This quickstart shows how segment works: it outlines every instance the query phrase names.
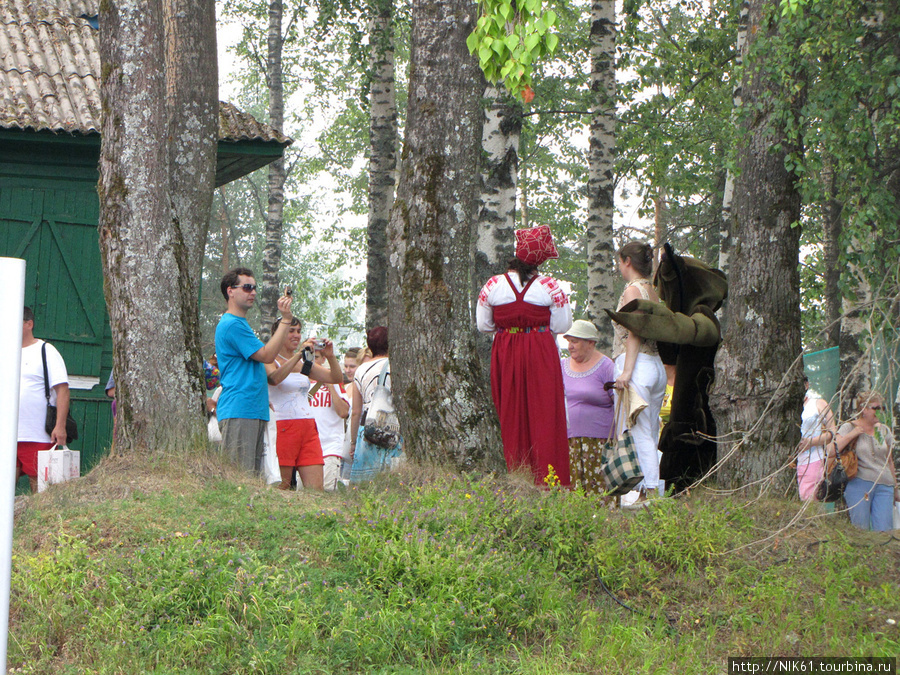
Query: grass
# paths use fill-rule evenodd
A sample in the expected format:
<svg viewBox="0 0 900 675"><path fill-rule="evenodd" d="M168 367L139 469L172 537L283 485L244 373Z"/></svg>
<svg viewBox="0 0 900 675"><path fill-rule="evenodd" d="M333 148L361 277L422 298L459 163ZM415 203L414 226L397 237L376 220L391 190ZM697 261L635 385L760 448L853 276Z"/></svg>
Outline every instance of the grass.
<svg viewBox="0 0 900 675"><path fill-rule="evenodd" d="M800 503L787 500L740 501L699 493L640 512L612 512L579 493L535 490L513 477L476 479L413 468L341 494L288 494L265 487L218 464L214 456L199 454L191 458L111 459L80 480L29 498L15 525L8 667L20 673L550 673L722 673L730 656L810 655L895 656L900 652L900 541L888 534L857 532L842 514L795 518Z"/></svg>

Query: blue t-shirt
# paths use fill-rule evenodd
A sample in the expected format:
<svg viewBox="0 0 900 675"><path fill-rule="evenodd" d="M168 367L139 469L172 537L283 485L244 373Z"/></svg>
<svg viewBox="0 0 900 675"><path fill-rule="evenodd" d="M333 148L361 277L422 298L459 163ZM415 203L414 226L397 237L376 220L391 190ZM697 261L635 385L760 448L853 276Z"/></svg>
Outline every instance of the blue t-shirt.
<svg viewBox="0 0 900 675"><path fill-rule="evenodd" d="M246 319L226 312L220 320L216 329L215 340L216 353L218 358L222 391L218 400L216 415L219 420L234 418L269 420L267 379L264 364L249 357L265 346L254 333Z"/></svg>

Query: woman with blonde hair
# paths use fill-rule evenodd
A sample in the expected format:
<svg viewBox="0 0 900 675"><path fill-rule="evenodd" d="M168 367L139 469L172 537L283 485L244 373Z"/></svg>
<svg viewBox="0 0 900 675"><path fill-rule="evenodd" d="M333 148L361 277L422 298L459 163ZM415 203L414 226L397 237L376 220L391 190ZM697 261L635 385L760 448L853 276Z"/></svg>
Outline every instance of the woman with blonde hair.
<svg viewBox="0 0 900 675"><path fill-rule="evenodd" d="M846 484L843 498L848 506L851 522L862 529L880 531L890 531L893 527L892 518L895 501L900 501L892 452L894 441L891 429L879 421L878 413L885 409L884 398L875 391L863 391L856 398L857 415L854 420L839 427L835 443L838 453L854 441L858 462L857 475Z"/></svg>

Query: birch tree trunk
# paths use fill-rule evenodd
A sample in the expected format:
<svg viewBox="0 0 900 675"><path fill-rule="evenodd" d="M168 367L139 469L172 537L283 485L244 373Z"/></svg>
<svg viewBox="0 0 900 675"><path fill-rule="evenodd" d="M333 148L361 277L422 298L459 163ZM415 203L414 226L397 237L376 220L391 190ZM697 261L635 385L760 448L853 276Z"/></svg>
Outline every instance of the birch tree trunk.
<svg viewBox="0 0 900 675"><path fill-rule="evenodd" d="M217 123L217 73L206 57L197 60L197 54L216 55L214 27L203 24L214 16L212 0L198 0L191 6L154 1L110 0L101 4L100 14L103 111L99 183L100 211L99 237L113 340L119 418L115 446L120 452L159 451L184 447L205 437L197 287L212 189L207 180L215 164L215 143L208 142L207 130ZM193 58L192 73L179 73L178 67ZM183 180L183 171L197 171L193 180Z"/></svg>
<svg viewBox="0 0 900 675"><path fill-rule="evenodd" d="M268 197L265 240L262 265L262 276L259 289L260 335L263 342L268 340L271 324L277 314L277 300L281 296L280 281L280 269L283 239L284 186L286 179L284 159L280 157L268 166ZM284 41L282 32L283 16L283 0L269 0L269 24L267 40L266 78L269 102L269 125L280 131L284 129L284 95L282 58Z"/></svg>
<svg viewBox="0 0 900 675"><path fill-rule="evenodd" d="M394 400L398 410L407 453L415 460L452 465L460 469L505 470L498 425L486 379L475 358L470 309L470 254L478 186L481 125L480 97L483 83L477 62L469 55L465 42L475 24L477 5L466 0L423 0L413 4L410 91L404 149L396 199L387 234L390 242L389 295L390 351Z"/></svg>
<svg viewBox="0 0 900 675"><path fill-rule="evenodd" d="M764 52L754 69L744 72L743 100L757 114L745 117L743 128L745 134L738 162L732 225L737 246L729 277L728 329L717 355L715 384L710 402L720 434L732 434L727 441L720 443L718 479L722 486L737 488L766 479L788 462L799 441L799 419L802 396L800 356L799 227L791 227L800 217L800 200L795 176L786 170L784 161L789 142L771 109L772 100L785 100L780 85L766 69ZM777 34L777 20L769 17L775 8L764 0L751 0L749 40L770 39ZM783 471L769 480L786 484L791 476ZM772 150L780 142L782 150Z"/></svg>
<svg viewBox="0 0 900 675"><path fill-rule="evenodd" d="M823 245L824 278L825 296L824 300L827 343L828 347L839 346L841 330L842 296L839 284L841 271L840 262L840 244L843 227L842 218L842 205L837 199L837 178L830 161L825 161L822 178L827 196L824 210Z"/></svg>
<svg viewBox="0 0 900 675"><path fill-rule="evenodd" d="M722 203L722 229L720 233L718 268L728 276L732 250L735 244L731 229L732 221L732 207L734 199L735 177L732 171L728 169L726 177ZM747 39L750 14L750 0L742 0L741 5L736 42L736 51L735 68L736 72L741 72L747 50L748 43ZM733 98L733 111L739 111L742 106L742 80L736 79L732 94Z"/></svg>
<svg viewBox="0 0 900 675"><path fill-rule="evenodd" d="M522 125L522 108L510 96L502 94L497 86L489 85L485 89L484 98L486 102L482 131L482 149L484 164L482 171L476 235L474 239L471 303L471 311L474 318L475 299L483 283L494 274L506 271L504 265L514 254L514 233L516 222L516 204L519 142ZM479 358L487 373L489 371L491 336L476 334Z"/></svg>
<svg viewBox="0 0 900 675"><path fill-rule="evenodd" d="M862 270L850 262L847 269L849 287L853 290L851 294L843 299L839 349L840 359L840 386L839 407L842 419L850 419L856 412L854 404L855 397L858 392L870 389L871 383L871 352L864 343L867 336L871 335L869 322L873 296L872 290ZM859 242L852 240L849 247L859 246Z"/></svg>
<svg viewBox="0 0 900 675"><path fill-rule="evenodd" d="M612 345L612 328L602 309L615 307L616 259L613 226L615 187L613 169L616 112L615 103L616 92L615 79L615 4L613 0L592 0L590 41L591 61L591 86L593 101L590 128L589 153L588 208L586 239L588 271L588 299L586 309L587 318L599 328L601 336L596 345L601 351L608 352Z"/></svg>
<svg viewBox="0 0 900 675"><path fill-rule="evenodd" d="M388 302L388 270L386 232L393 203L396 180L396 162L398 139L394 62L393 0L373 0L372 17L369 22L371 86L370 93L370 148L368 193L369 205L367 235L368 246L366 290L366 326L371 327L387 324Z"/></svg>

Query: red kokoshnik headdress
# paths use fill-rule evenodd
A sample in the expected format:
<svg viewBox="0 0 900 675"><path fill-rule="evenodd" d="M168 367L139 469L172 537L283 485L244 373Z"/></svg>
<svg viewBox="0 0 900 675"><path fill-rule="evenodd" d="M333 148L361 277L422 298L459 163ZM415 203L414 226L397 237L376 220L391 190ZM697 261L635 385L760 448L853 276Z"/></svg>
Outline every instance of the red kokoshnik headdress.
<svg viewBox="0 0 900 675"><path fill-rule="evenodd" d="M528 229L515 230L516 240L516 258L529 265L538 266L546 260L559 257L558 252L553 242L549 225L541 225Z"/></svg>

